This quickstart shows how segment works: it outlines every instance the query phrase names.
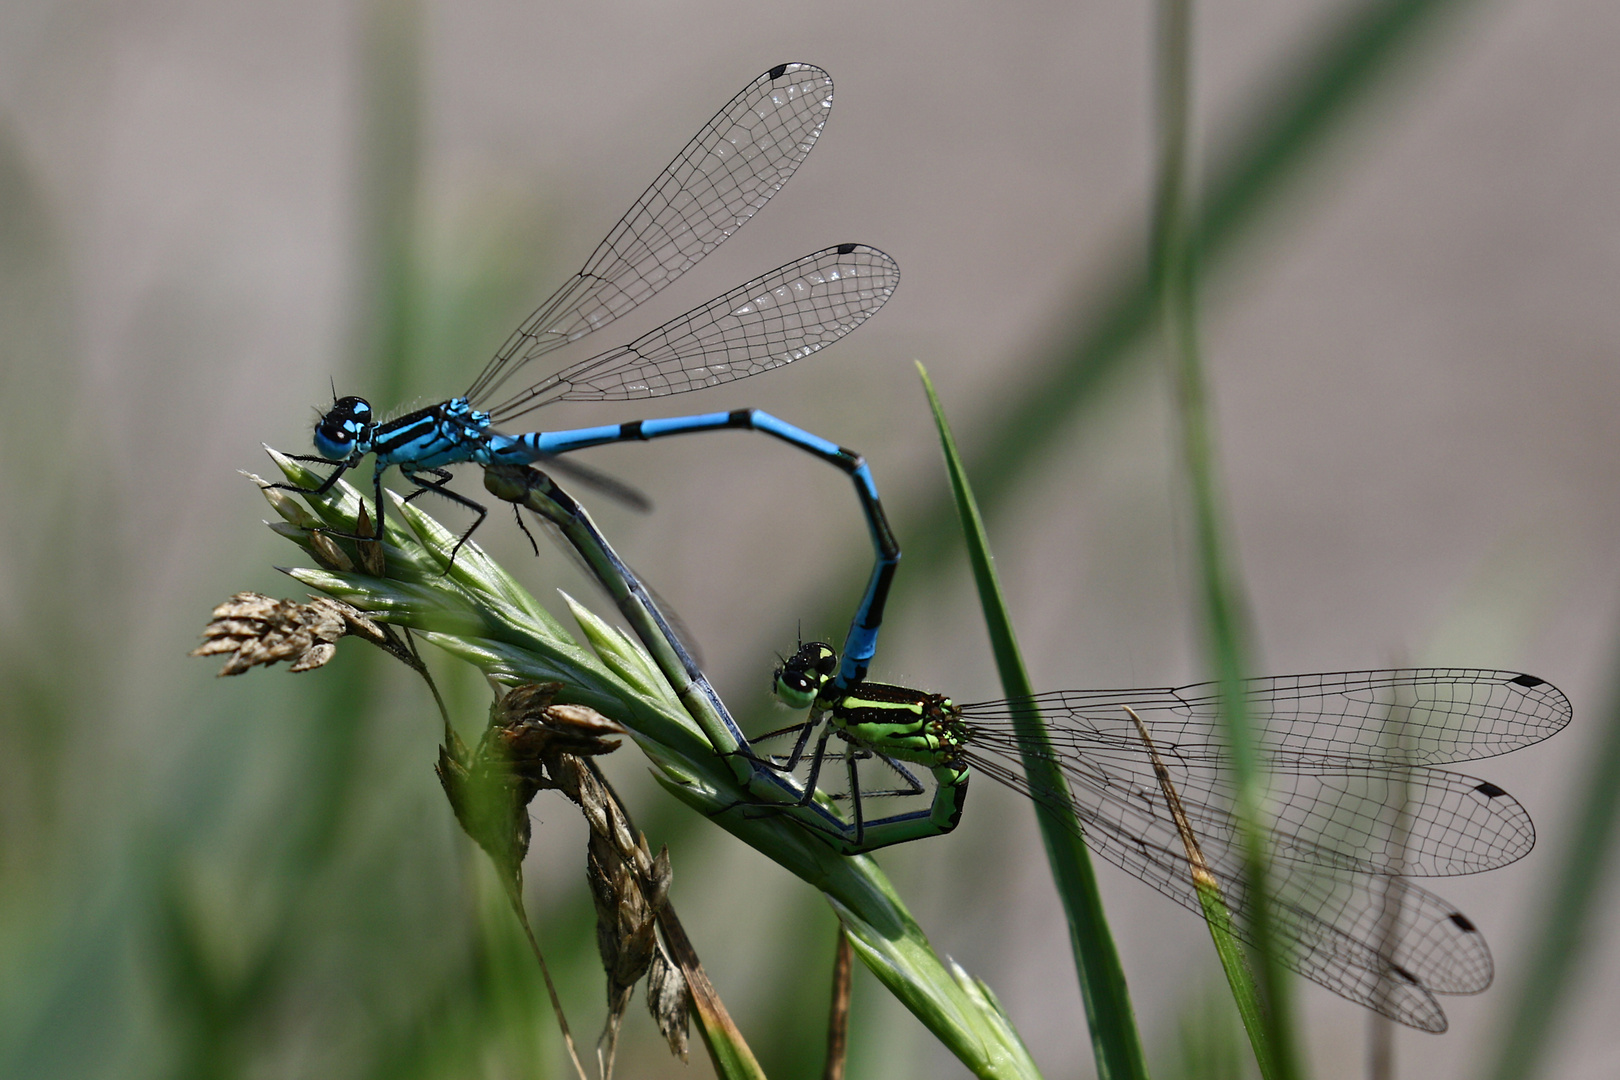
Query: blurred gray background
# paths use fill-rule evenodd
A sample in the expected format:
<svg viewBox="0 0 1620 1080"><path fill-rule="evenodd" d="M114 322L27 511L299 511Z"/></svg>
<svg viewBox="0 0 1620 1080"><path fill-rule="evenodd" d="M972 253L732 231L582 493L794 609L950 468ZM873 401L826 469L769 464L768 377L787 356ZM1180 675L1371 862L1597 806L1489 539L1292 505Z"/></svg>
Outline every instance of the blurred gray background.
<svg viewBox="0 0 1620 1080"><path fill-rule="evenodd" d="M5 678L5 1030L34 1075L163 1075L189 1022L169 994L148 923L179 887L227 968L261 916L280 806L313 770L286 731L315 724L326 672L214 681L212 664L183 657L212 605L239 588L302 596L271 567L298 554L258 525L267 508L236 470L267 471L260 443L306 453L314 412L336 387L393 409L458 393L531 306L577 265L675 150L747 79L786 59L822 64L838 83L826 135L792 183L732 242L593 346L603 349L796 255L843 240L873 244L898 258L904 281L887 309L844 343L788 370L671 402L556 409L535 420L547 428L754 405L866 453L900 532L946 485L913 359L928 365L969 460L1140 250L1152 182L1152 10L1139 4L926 3L282 4L9 1L0 12L0 204L4 214L0 628ZM1224 477L1264 672L1434 663L1529 670L1566 690L1577 721L1549 744L1470 769L1510 789L1536 817L1541 844L1526 860L1490 875L1435 884L1486 932L1498 961L1498 986L1476 999L1447 999L1449 1035L1396 1034L1401 1076L1477 1076L1523 967L1525 936L1568 835L1569 800L1608 704L1620 621L1620 196L1620 6L1598 0L1452 5L1212 269L1204 297L1205 340ZM1028 471L975 477L1032 677L1045 688L1171 685L1200 678L1188 525L1161 358L1146 346L1117 366ZM839 639L868 556L857 508L842 476L760 436L726 434L597 452L588 458L655 497L644 517L584 495L609 537L683 617L738 714L764 717L767 672L798 635ZM880 856L935 945L993 986L1049 1076L1091 1075L1062 916L1028 811L983 779L958 833ZM691 824L627 753L609 763L656 841L675 843L675 898L711 974L751 1041L792 1026L815 1052L833 921L806 886L717 830ZM441 947L468 915L456 878L472 865L428 771L437 728L430 701L402 672L380 669L387 716L367 733L366 776L344 837L388 884L362 918L388 955ZM1270 103L1271 87L1356 3L1228 1L1197 6L1196 99L1200 146L1213 155ZM956 536L942 561L902 575L874 675L978 701L1000 693ZM360 1075L357 1028L390 1014L387 993L347 987L364 949L294 979L236 1050L243 1075ZM1199 995L1221 992L1204 929L1177 906L1105 865L1102 882L1146 1040L1164 1048ZM1610 905L1566 1009L1549 1076L1613 1076L1620 917ZM861 970L852 1076L957 1075L961 1068ZM531 907L581 928L580 830L561 806L538 803ZM1361 1077L1368 1014L1301 981L1314 1076ZM502 514L478 535L549 605L557 587L606 608L562 556L534 557ZM389 304L415 319L410 355L385 387L364 384ZM638 1004L622 1075L688 1075L663 1055ZM574 951L578 1028L593 1033L601 1012L587 945Z"/></svg>

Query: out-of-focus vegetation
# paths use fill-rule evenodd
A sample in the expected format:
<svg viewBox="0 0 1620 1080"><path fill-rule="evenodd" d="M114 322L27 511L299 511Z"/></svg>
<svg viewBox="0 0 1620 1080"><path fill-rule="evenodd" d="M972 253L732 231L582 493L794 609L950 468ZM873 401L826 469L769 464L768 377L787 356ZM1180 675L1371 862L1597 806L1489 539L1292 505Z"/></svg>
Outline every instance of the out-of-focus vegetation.
<svg viewBox="0 0 1620 1080"><path fill-rule="evenodd" d="M121 41L187 41L168 10L17 4L1 34L62 61L74 78L48 77L12 54L0 131L0 1075L23 1077L562 1076L567 1069L538 975L484 858L459 834L431 771L439 731L431 698L398 666L351 648L318 673L256 672L228 681L183 656L213 604L239 587L302 594L266 568L288 560L284 544L251 524L258 497L221 479L260 463L218 451L257 399L285 402L293 363L220 316L263 288L254 268L303 255L265 246L216 262L234 234L207 205L117 196L86 206L87 180L34 148L43 116L66 116L103 89L196 105L211 89L165 78L178 64L120 82ZM437 399L461 388L443 359L483 354L578 255L565 211L493 196L456 217L427 185L442 13L378 1L296 31L245 21L241 32L276 42L310 32L346 51L348 83L317 86L356 117L344 138L352 195L332 230L353 239L330 284L343 292L343 329L310 330L293 341L344 340L320 362L379 403ZM1239 96L1210 114L1190 234L1215 295L1308 218L1301 196L1381 120L1405 115L1500 14L1462 0L1381 0L1325 5L1318 21L1256 63ZM986 360L1009 372L976 408L946 391L991 533L1027 540L1054 526L1031 508L1069 509L1060 464L1097 450L1077 429L1148 443L1162 433L1140 420L1156 319L1145 184L1112 253L1074 250L1096 290L1013 280L1010 291L1052 296L1053 343L1010 342ZM675 855L675 898L691 919L703 955L769 1076L818 1074L835 920L818 897L645 783L634 763L608 762L638 795L638 823ZM1490 1008L1509 1019L1448 1052L1504 1079L1535 1074L1584 993L1582 944L1601 907L1620 771L1620 720L1577 698L1577 726L1606 734L1578 773L1556 786L1572 807L1541 803L1535 908L1509 936ZM844 427L822 430L872 456L906 554L885 656L918 666L939 626L956 625L979 653L977 624L941 606L966 591L944 477L886 449L885 414L914 410L917 431L928 423L922 397L881 398L910 378L909 359L956 332L932 327L828 352L829 382L791 384ZM537 803L528 903L578 1031L593 1032L604 1005L579 827L566 809ZM1013 940L992 918L984 940L953 932L949 919L1017 905L1027 882L965 825L961 835L884 856L927 929L985 957ZM747 582L770 626L737 615L707 650L763 675L798 623L812 636L848 617L824 601L864 575L859 536L843 547L778 553L813 574ZM1240 1076L1244 1055L1230 1006L1198 985L1213 969L1199 957L1177 959L1176 998L1141 1022L1158 1075ZM733 76L785 58L815 60L867 96L905 28L898 23L840 64L816 48L850 11L828 10L825 30L785 21L759 36L760 11L724 9L709 19L751 35L724 53ZM869 979L856 984L851 1075L935 1075L940 1064L923 1031ZM181 211L197 217L172 231L171 271L109 314L99 266L78 260L149 250L123 238ZM686 97L684 43L700 22L648 15L666 71L637 83L640 93ZM631 1014L619 1075L681 1075L650 1021ZM959 138L934 116L954 109L943 53L933 82L907 86L920 138ZM1071 969L1017 998L1055 1003L1075 1061L1089 1061ZM434 659L456 719L471 733L487 714L487 690L468 670ZM703 550L702 518L662 492L654 526L670 550ZM1137 550L1165 515L1126 529L1118 566L1086 572L1133 583L1166 575ZM1362 1016L1339 1004L1348 1031L1317 1052L1321 1075L1352 1075ZM961 42L961 54L1042 96L1045 74ZM1614 342L1559 325L1545 339L1612 366ZM529 560L531 591L582 586L565 559ZM623 61L616 41L560 36L531 50L593 50L603 66ZM1540 610L1502 588L1505 634L1530 636ZM116 143L121 112L108 106L71 138ZM1509 558L1490 573L1536 584L1557 576L1541 562ZM225 96L214 106L260 124L297 114L300 103L258 113ZM991 980L1021 1023L1014 980L1054 977L1048 968ZM1077 650L1115 628L1064 615ZM667 131L646 160L622 163L640 179L684 133ZM1152 86L1151 51L1142 49L1138 84L1114 91L1135 101ZM1220 43L1226 10L1209 5L1194 25ZM1155 962L1130 955L1153 931L1124 934L1126 971ZM977 207L962 204L918 232L972 220ZM266 162L296 192L303 160ZM919 289L904 243L861 234L893 251ZM796 508L809 520L824 514L814 487ZM1505 665L1502 657L1451 654L1438 661ZM1612 647L1596 646L1587 667L1613 666ZM985 176L986 201L1019 200ZM1039 139L1072 138L1043 115ZM1560 191L1535 191L1525 200L1555 208ZM309 312L289 302L273 318L298 322ZM1609 22L1573 4L1558 16ZM1288 342L1310 364L1316 341Z"/></svg>

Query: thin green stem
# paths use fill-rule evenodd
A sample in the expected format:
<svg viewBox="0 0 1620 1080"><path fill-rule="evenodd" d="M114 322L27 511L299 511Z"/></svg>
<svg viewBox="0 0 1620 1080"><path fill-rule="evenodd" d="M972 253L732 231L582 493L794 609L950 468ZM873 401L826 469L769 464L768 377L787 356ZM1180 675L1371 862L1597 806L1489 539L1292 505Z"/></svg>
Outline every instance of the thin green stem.
<svg viewBox="0 0 1620 1080"><path fill-rule="evenodd" d="M1033 804L1057 890L1065 909L1098 1074L1102 1079L1147 1078L1146 1066L1123 968L1108 923L1080 824L1070 808L1066 813L1044 799ZM936 421L968 553L1004 692L1010 700L1034 697L995 569L982 519L940 402L922 364L917 364ZM1033 789L1067 793L1069 788L1038 711L1021 709L1015 720L1025 773Z"/></svg>
<svg viewBox="0 0 1620 1080"><path fill-rule="evenodd" d="M1240 580L1227 549L1215 459L1214 439L1200 352L1197 318L1198 269L1192 240L1188 177L1192 27L1191 0L1160 0L1158 34L1158 176L1153 223L1153 266L1163 331L1168 348L1181 430L1183 462L1190 490L1208 661L1221 687L1223 720L1233 767L1234 809L1242 836L1245 875L1251 914L1247 929L1254 944L1263 1002L1262 1039L1250 1032L1258 1061L1267 1078L1299 1076L1289 998L1271 911L1262 802L1265 780L1243 690L1250 649Z"/></svg>

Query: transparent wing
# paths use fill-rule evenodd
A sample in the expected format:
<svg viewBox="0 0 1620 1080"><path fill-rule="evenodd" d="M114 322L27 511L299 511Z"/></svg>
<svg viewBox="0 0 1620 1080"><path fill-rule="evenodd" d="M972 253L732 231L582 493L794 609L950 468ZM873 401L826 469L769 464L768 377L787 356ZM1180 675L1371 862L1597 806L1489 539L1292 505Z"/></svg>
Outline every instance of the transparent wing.
<svg viewBox="0 0 1620 1080"><path fill-rule="evenodd" d="M1295 775L1273 791L1274 823L1270 841L1275 924L1289 967L1335 992L1403 1023L1429 1031L1443 1031L1447 1022L1434 994L1475 993L1488 987L1494 971L1488 947L1472 922L1441 898L1395 875L1402 873L1462 873L1503 864L1528 850L1534 835L1524 809L1504 794L1482 795L1480 781L1431 769L1381 770L1345 768L1312 777ZM1101 745L1056 733L1052 755L1069 782L1069 793L1035 787L1025 776L1016 734L998 727L975 729L967 759L973 768L1047 805L1073 808L1090 849L1196 913L1202 909L1191 881L1188 858L1145 749L1132 729L1134 754L1112 739ZM1254 907L1246 886L1226 770L1178 758L1158 748L1208 864L1242 932Z"/></svg>
<svg viewBox="0 0 1620 1080"><path fill-rule="evenodd" d="M741 227L782 187L811 150L830 112L833 89L828 73L810 64L794 63L774 67L751 82L704 126L639 198L590 257L583 269L547 300L508 339L464 396L476 402L496 392L521 366L618 318L679 277Z"/></svg>
<svg viewBox="0 0 1620 1080"><path fill-rule="evenodd" d="M1474 669L1430 668L1297 675L1246 680L1248 715L1260 729L1273 772L1288 772L1355 762L1398 766L1429 765L1497 756L1539 742L1563 728L1573 715L1568 700L1556 687L1536 677L1513 672ZM1033 707L1079 732L1136 742L1135 730L1121 725L1123 705L1130 705L1148 724L1160 746L1189 761L1221 759L1224 755L1215 682L1170 689L1051 692L1023 702L991 702L963 706L964 711L985 717L1008 716Z"/></svg>
<svg viewBox="0 0 1620 1080"><path fill-rule="evenodd" d="M844 244L808 255L684 314L628 344L584 360L490 408L496 423L505 422L547 403L563 400L621 400L660 397L718 385L791 363L841 338L882 307L899 283L899 270L893 259L879 250L858 244Z"/></svg>
<svg viewBox="0 0 1620 1080"><path fill-rule="evenodd" d="M1276 860L1346 868L1358 872L1426 877L1468 874L1500 868L1526 855L1536 836L1529 815L1517 801L1496 785L1462 774L1433 768L1374 765L1344 760L1318 763L1313 769L1272 772L1267 803L1274 833L1270 856ZM1149 810L1159 811L1158 787L1146 750L1127 718L1100 738L1067 727L1062 716L1054 716L1047 732L1053 757L1070 776L1079 776L1100 787L1126 792L1133 801L1150 794ZM1149 724L1158 751L1189 808L1200 807L1207 817L1194 820L1202 839L1236 849L1239 842L1229 810L1234 798L1230 768L1224 760L1182 757L1173 746L1160 742L1158 730ZM1022 740L1010 727L985 723L971 713L964 713L972 727L969 746L975 751L999 753L1009 761L1022 760ZM1106 718L1095 718L1098 729L1107 727Z"/></svg>

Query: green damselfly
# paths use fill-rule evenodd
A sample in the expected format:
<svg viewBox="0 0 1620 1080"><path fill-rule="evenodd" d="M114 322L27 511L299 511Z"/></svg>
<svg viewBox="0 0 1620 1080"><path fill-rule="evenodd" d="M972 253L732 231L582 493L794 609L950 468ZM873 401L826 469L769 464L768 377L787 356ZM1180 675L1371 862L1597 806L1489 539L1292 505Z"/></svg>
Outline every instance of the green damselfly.
<svg viewBox="0 0 1620 1080"><path fill-rule="evenodd" d="M1566 696L1542 679L1514 672L1455 668L1422 668L1257 678L1245 681L1246 706L1258 729L1270 779L1268 844L1275 919L1289 967L1339 994L1421 1030L1444 1031L1446 1019L1434 995L1479 993L1492 981L1493 965L1484 938L1465 914L1407 878L1466 874L1497 868L1524 856L1535 842L1532 821L1519 803L1493 783L1434 767L1507 753L1547 738L1567 724L1572 714ZM959 822L971 773L977 770L1074 820L1090 849L1193 911L1202 911L1164 784L1171 784L1224 899L1242 927L1250 912L1215 683L1160 689L1050 692L1022 699L959 704L942 695L873 682L840 691L832 682L838 656L827 644L810 642L777 668L773 691L787 706L810 710L807 720L750 740L756 760L798 780L801 803L750 808L756 812L790 813L832 846L851 854L949 831ZM1030 757L1053 761L1066 779L1066 791L1038 786L1025 773ZM1143 733L1148 732L1167 776L1158 776Z"/></svg>

